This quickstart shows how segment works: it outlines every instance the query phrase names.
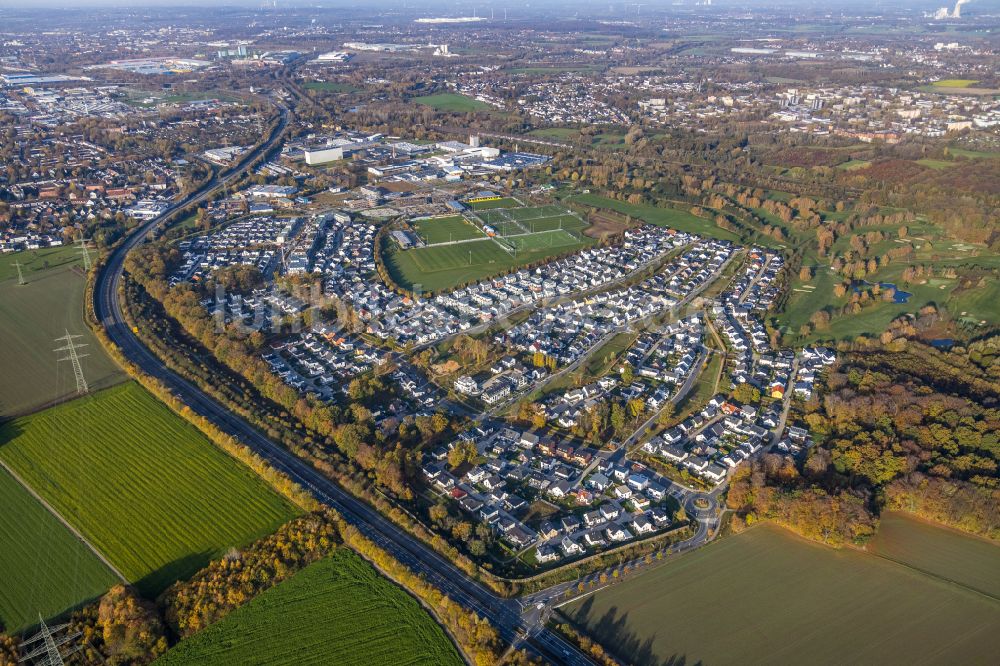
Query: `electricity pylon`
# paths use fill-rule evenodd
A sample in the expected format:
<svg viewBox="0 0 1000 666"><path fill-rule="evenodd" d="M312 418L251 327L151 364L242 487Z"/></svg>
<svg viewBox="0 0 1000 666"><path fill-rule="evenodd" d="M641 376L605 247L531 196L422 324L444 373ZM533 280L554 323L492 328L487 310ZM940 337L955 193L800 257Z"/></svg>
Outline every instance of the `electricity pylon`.
<svg viewBox="0 0 1000 666"><path fill-rule="evenodd" d="M65 357L58 359L58 361L70 361L74 372L78 396L88 393L89 388L83 373L80 359L89 355L87 354L80 354L76 351L88 345L75 342L75 338L84 337L79 334L71 334L66 330L65 335L55 340L57 342L65 342L64 346L56 349L54 351L68 353Z"/></svg>
<svg viewBox="0 0 1000 666"><path fill-rule="evenodd" d="M14 261L14 265L16 268L18 276L18 284L24 286L26 283L23 276L22 265L18 261Z"/></svg>
<svg viewBox="0 0 1000 666"><path fill-rule="evenodd" d="M92 265L88 247L85 239L81 236L76 240L76 244L83 258L85 271L89 271Z"/></svg>
<svg viewBox="0 0 1000 666"><path fill-rule="evenodd" d="M40 628L38 633L24 641L20 647L27 652L19 659L19 663L26 663L35 666L63 666L65 658L83 648L82 644L71 645L64 653L60 648L70 643L82 635L80 631L72 632L68 631L69 624L64 624L53 627L48 627L39 615Z"/></svg>

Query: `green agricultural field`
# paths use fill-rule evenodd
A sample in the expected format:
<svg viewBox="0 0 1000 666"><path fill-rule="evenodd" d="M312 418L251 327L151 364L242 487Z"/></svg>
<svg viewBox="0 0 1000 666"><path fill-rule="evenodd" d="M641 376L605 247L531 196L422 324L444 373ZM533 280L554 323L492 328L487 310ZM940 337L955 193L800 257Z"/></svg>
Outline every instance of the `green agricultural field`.
<svg viewBox="0 0 1000 666"><path fill-rule="evenodd" d="M460 215L448 216L417 220L412 222L412 226L425 242L429 245L476 238L485 238L485 234L479 229Z"/></svg>
<svg viewBox="0 0 1000 666"><path fill-rule="evenodd" d="M440 111L457 112L494 111L497 109L486 103L467 96L455 93L440 93L436 94L414 98L413 101L421 105L427 106Z"/></svg>
<svg viewBox="0 0 1000 666"><path fill-rule="evenodd" d="M84 296L86 280L79 265L81 259L74 247L60 247L5 255L0 259L0 358L0 417L25 413L74 394L76 387L72 368L68 362L57 362L64 355L52 351L63 345L54 341L67 332L82 335L76 342L89 345L79 352L89 354L81 360L85 377L92 388L108 387L123 380L125 375L105 353L84 321ZM13 261L20 262L27 285L19 285Z"/></svg>
<svg viewBox="0 0 1000 666"><path fill-rule="evenodd" d="M1000 599L1000 544L925 522L904 513L889 512L882 515L877 535L866 547L869 552L914 568L939 578L945 579Z"/></svg>
<svg viewBox="0 0 1000 666"><path fill-rule="evenodd" d="M402 665L430 664L460 666L463 661L445 633L412 597L379 574L356 554L344 548L328 559L314 563L288 580L272 588L207 629L181 642L157 662L159 666L176 666L190 664L240 665L245 664L329 664L366 666L371 664Z"/></svg>
<svg viewBox="0 0 1000 666"><path fill-rule="evenodd" d="M299 512L297 508L271 490L263 480L211 443L207 438L136 384L131 382L0 425L0 458L5 462L150 599L175 580L190 576L214 557L270 533Z"/></svg>
<svg viewBox="0 0 1000 666"><path fill-rule="evenodd" d="M594 194L571 195L570 200L594 207L609 209L630 216L635 219L659 226L669 227L680 231L698 234L726 240L739 241L738 235L716 226L713 220L703 219L685 211L673 208L662 208L641 204L633 204L604 197Z"/></svg>
<svg viewBox="0 0 1000 666"><path fill-rule="evenodd" d="M3 573L3 583L0 587L0 626L10 634L37 623L39 613L46 619L54 617L69 609L98 597L118 581L111 571L55 517L6 471L0 468L0 568Z"/></svg>
<svg viewBox="0 0 1000 666"><path fill-rule="evenodd" d="M573 603L564 609L609 649L639 666L664 663L807 663L812 665L878 663L991 663L1000 649L1000 601L885 559L849 549L835 550L800 539L778 528L764 525L715 543Z"/></svg>

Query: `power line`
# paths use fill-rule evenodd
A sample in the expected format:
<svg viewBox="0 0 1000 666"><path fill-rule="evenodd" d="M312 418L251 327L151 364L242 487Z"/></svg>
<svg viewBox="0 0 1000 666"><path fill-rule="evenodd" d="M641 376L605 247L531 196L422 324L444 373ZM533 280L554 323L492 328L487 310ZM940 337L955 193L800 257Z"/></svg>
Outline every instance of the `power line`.
<svg viewBox="0 0 1000 666"><path fill-rule="evenodd" d="M57 342L65 342L64 346L53 350L56 352L66 352L68 356L58 359L58 361L70 361L73 368L76 382L77 394L82 395L89 392L89 388L83 373L80 361L81 358L88 356L88 354L78 354L77 350L87 346L86 344L77 343L74 339L84 337L80 334L71 334L66 330L65 335L55 340Z"/></svg>
<svg viewBox="0 0 1000 666"><path fill-rule="evenodd" d="M89 251L86 240L83 236L79 236L75 242L82 256L84 263L84 267L86 271L90 270L92 264Z"/></svg>
<svg viewBox="0 0 1000 666"><path fill-rule="evenodd" d="M81 631L70 632L68 623L49 628L39 614L40 629L38 633L23 642L21 648L28 651L19 659L19 663L27 663L36 666L63 666L65 658L82 649L84 644L70 645L69 649L64 652L59 648L71 643L82 635Z"/></svg>

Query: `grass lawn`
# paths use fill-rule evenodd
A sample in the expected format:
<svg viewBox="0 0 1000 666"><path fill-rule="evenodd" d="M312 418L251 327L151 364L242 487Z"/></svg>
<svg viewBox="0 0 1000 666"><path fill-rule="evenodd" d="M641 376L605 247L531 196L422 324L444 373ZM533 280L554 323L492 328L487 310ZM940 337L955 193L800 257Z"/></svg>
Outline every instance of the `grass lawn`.
<svg viewBox="0 0 1000 666"><path fill-rule="evenodd" d="M175 580L187 577L231 547L237 547L270 533L300 511L272 490L258 476L211 443L207 438L136 384L131 382L0 425L0 459L7 463L150 599Z"/></svg>
<svg viewBox="0 0 1000 666"><path fill-rule="evenodd" d="M3 583L0 587L0 626L10 634L37 623L39 612L46 620L99 596L116 583L117 579L97 557L5 470L0 469L0 556L0 569L3 573Z"/></svg>
<svg viewBox="0 0 1000 666"><path fill-rule="evenodd" d="M746 663L857 664L991 663L1000 648L1000 602L885 559L849 549L837 550L802 540L778 528L764 524L685 555L665 565L568 605L565 610L613 652L640 666L671 660L711 664ZM952 570L958 570L965 562L952 562Z"/></svg>
<svg viewBox="0 0 1000 666"><path fill-rule="evenodd" d="M972 159L993 159L1000 158L1000 151L994 152L969 150L960 148L949 148L949 153L955 156L960 156Z"/></svg>
<svg viewBox="0 0 1000 666"><path fill-rule="evenodd" d="M575 137L579 136L579 130L573 128L559 127L553 127L549 128L540 128L532 130L527 134L544 139L550 139L558 141L562 141L569 140Z"/></svg>
<svg viewBox="0 0 1000 666"><path fill-rule="evenodd" d="M681 231L703 235L715 238L738 241L739 237L735 234L716 226L714 221L697 217L686 211L673 208L660 208L648 205L638 204L633 204L604 197L594 194L571 195L570 200L594 207L610 209L654 225L668 227Z"/></svg>
<svg viewBox="0 0 1000 666"><path fill-rule="evenodd" d="M978 80L960 79L943 79L933 83L932 85L937 87L954 88L962 88L969 87L978 82Z"/></svg>
<svg viewBox="0 0 1000 666"><path fill-rule="evenodd" d="M936 170L941 170L949 168L955 165L955 163L950 161L930 159L918 159L916 163L930 168Z"/></svg>
<svg viewBox="0 0 1000 666"><path fill-rule="evenodd" d="M579 377L583 385L602 377L613 369L616 361L623 357L623 352L629 348L638 337L637 333L627 332L617 334L602 346L594 351L587 360L572 372L566 373L544 385L544 394L549 394L559 391L564 391L574 386Z"/></svg>
<svg viewBox="0 0 1000 666"><path fill-rule="evenodd" d="M977 321L984 321L990 324L1000 324L1000 283L994 280L987 279L986 284L968 289L950 291L945 304L950 313L957 318L967 317Z"/></svg>
<svg viewBox="0 0 1000 666"><path fill-rule="evenodd" d="M0 255L0 282L4 282L10 279L16 280L17 276L15 262L20 263L25 280L30 282L35 275L59 268L68 268L74 266L82 266L82 261L79 250L73 245L62 246L32 250Z"/></svg>
<svg viewBox="0 0 1000 666"><path fill-rule="evenodd" d="M380 575L367 563L351 551L343 549L329 558L315 563L236 610L216 624L181 642L156 663L160 666L172 666L188 664L329 664L366 666L370 664L399 665L431 664L460 666L463 661L444 632L418 603L404 591Z"/></svg>
<svg viewBox="0 0 1000 666"><path fill-rule="evenodd" d="M926 522L901 512L889 512L882 515L877 535L867 547L868 551L938 577L949 580L1000 599L1000 576L996 576L1000 568L1000 544Z"/></svg>
<svg viewBox="0 0 1000 666"><path fill-rule="evenodd" d="M493 111L497 109L486 103L467 96L455 93L439 93L426 96L413 98L413 101L419 104L433 108L440 111L457 112Z"/></svg>
<svg viewBox="0 0 1000 666"><path fill-rule="evenodd" d="M837 165L835 168L843 170L855 170L867 167L872 163L866 160L849 160Z"/></svg>
<svg viewBox="0 0 1000 666"><path fill-rule="evenodd" d="M485 238L483 232L460 215L454 215L426 219L414 220L411 224L427 245L477 238Z"/></svg>
<svg viewBox="0 0 1000 666"><path fill-rule="evenodd" d="M0 266L0 353L0 417L25 413L75 393L76 387L71 364L57 361L65 355L52 351L64 345L54 340L67 332L82 335L76 342L89 345L79 353L89 354L80 361L90 388L107 387L124 380L124 374L104 352L84 321L84 296L86 279L77 265L81 261L74 247L61 247L5 255ZM13 266L14 261L20 261L27 285L19 285Z"/></svg>

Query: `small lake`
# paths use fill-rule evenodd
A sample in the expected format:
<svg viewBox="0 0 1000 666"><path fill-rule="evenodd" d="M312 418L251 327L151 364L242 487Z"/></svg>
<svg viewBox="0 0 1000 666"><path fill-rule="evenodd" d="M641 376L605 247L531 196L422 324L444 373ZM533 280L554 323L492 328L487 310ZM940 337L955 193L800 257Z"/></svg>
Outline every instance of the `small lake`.
<svg viewBox="0 0 1000 666"><path fill-rule="evenodd" d="M882 282L878 283L879 288L883 291L890 289L894 289L894 295L893 302L898 304L907 303L913 294L899 289L897 287L894 283ZM875 286L874 284L864 280L854 282L854 291L860 291L862 286L871 287Z"/></svg>

